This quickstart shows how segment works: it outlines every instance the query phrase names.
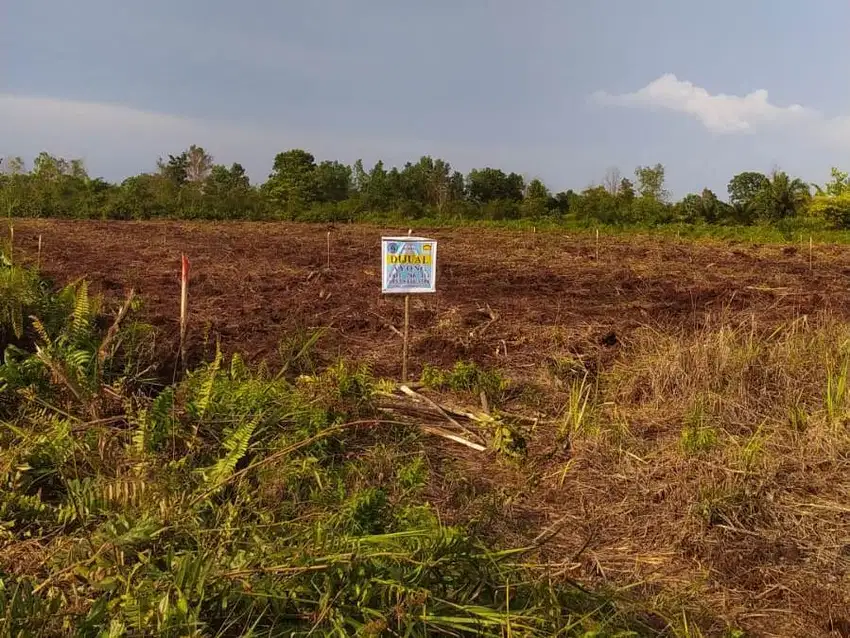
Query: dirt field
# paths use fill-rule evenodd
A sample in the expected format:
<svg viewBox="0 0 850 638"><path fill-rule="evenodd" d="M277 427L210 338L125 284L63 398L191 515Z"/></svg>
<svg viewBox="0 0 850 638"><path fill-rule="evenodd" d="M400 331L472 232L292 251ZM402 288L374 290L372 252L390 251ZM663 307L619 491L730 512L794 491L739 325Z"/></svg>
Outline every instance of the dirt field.
<svg viewBox="0 0 850 638"><path fill-rule="evenodd" d="M552 452L553 433L540 426L531 444L531 461L523 468L500 465L462 448L434 446L431 463L439 480L432 497L449 520L479 520L487 510L508 543L526 543L548 528L556 530L543 555L561 574L596 583L626 586L651 608L665 611L683 603L707 635L723 635L732 625L757 636L850 636L850 509L850 446L844 427L827 424L820 403L827 383L819 353L831 353L827 336L840 333L850 311L850 250L816 245L810 262L808 246L755 246L716 242L691 243L636 237L601 237L598 246L590 235L481 230L416 230L439 241L438 294L416 296L412 303L412 370L470 359L538 389L519 400L516 410L539 410L555 417L569 398L569 387L546 378L551 362L572 358L623 381L599 402L598 413L622 428L573 439L570 450ZM160 329L162 350L172 356L176 346L181 251L191 259L190 309L193 358L209 357L219 337L224 350L275 365L280 338L298 328L328 327L318 351L328 363L340 356L370 363L375 374L396 377L400 371L402 299L380 296L380 236L408 230L346 225L331 229L331 269L326 269L326 226L271 224L114 223L19 221L15 223L16 253L34 261L38 234L43 238L42 268L60 283L86 275L94 287L116 301L133 285L144 299L143 317ZM683 433L707 391L715 393L710 424L722 441L708 452L683 453ZM754 335L805 316L812 319L780 340L714 331L716 326L752 323ZM792 399L811 414L808 428L788 429L786 416ZM829 333L815 327L816 317L830 316ZM682 622L662 616L658 624Z"/></svg>
<svg viewBox="0 0 850 638"><path fill-rule="evenodd" d="M808 249L720 244L699 245L642 239L601 237L597 262L595 242L586 236L503 231L415 229L440 241L438 293L413 298L411 325L413 371L425 363L450 364L461 357L514 370L538 363L543 355L566 348L579 352L615 345L640 324L660 327L698 325L707 312L755 313L760 320L785 319L829 308L842 314L850 313L850 253L835 247L817 247L810 271ZM401 339L390 326L401 328L404 308L400 298L380 295L380 235L399 234L402 230L343 225L332 228L331 270L327 270L326 227L317 225L267 224L40 222L16 222L16 249L34 260L39 233L43 238L42 268L59 282L85 276L109 298L120 298L132 285L145 301L144 317L162 330L168 344L176 344L179 304L180 253L185 252L191 260L190 307L192 346L196 356L208 355L217 336L226 352L238 350L251 359L275 361L280 336L297 327L330 327L321 347L328 356L342 355L370 362L377 374L397 374ZM488 305L500 319L482 331L490 317L482 311Z"/></svg>

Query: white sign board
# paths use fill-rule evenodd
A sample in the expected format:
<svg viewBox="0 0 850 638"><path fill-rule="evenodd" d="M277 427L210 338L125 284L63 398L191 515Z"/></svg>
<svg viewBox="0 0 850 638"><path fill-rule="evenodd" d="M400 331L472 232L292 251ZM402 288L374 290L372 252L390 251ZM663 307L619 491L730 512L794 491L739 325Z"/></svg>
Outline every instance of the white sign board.
<svg viewBox="0 0 850 638"><path fill-rule="evenodd" d="M402 236L400 237L382 237L381 261L382 265L382 292L407 294L436 292L436 274L437 244L435 240L420 237Z"/></svg>

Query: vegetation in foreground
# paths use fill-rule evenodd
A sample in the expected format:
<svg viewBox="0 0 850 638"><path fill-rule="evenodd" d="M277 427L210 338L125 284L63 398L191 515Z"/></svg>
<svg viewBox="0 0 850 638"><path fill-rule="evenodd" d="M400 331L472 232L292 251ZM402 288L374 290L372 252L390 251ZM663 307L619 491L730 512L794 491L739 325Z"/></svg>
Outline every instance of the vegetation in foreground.
<svg viewBox="0 0 850 638"><path fill-rule="evenodd" d="M562 321L538 325L540 352L535 364L495 372L464 362L424 370L417 389L446 406L488 402L491 418L450 412L466 439L482 433L490 453L472 452L424 427L434 410L399 402L399 390L351 366L316 367L307 335L286 339L283 373L215 358L176 384L157 384L172 372L147 370L146 330L126 317L103 348L113 318L77 322L82 332L70 328L87 304L90 319L99 314L80 283L54 294L35 274L6 266L2 285L22 301L1 306L7 352L2 406L3 538L0 544L5 599L58 611L42 627L16 602L5 603L0 618L13 618L24 635L114 632L207 635L345 633L481 633L497 635L617 635L618 631L680 636L847 635L850 605L847 513L850 395L850 333L843 315L811 315L785 320L756 305L757 314L733 312L620 333L617 348L589 350ZM209 558L201 593L180 586L179 561ZM258 416L243 451L234 429ZM432 544L450 532L465 550L444 550ZM134 525L153 520L151 536L133 544ZM509 413L540 417L530 422L502 420ZM607 596L599 597L570 585L570 578Z"/></svg>
<svg viewBox="0 0 850 638"><path fill-rule="evenodd" d="M148 329L132 320L132 299L108 321L82 280L55 292L33 272L15 267L7 258L0 267L0 341L4 348L0 388L0 636L67 636L530 635L635 635L649 630L609 601L563 578L555 579L542 570L519 566L536 547L496 550L486 544L471 527L445 526L422 494L430 475L418 428L381 414L374 397L386 386L364 371L341 363L321 372L308 372L308 347L299 348L284 372L250 369L237 354L225 362L220 355L170 386L157 383L162 374L146 362Z"/></svg>

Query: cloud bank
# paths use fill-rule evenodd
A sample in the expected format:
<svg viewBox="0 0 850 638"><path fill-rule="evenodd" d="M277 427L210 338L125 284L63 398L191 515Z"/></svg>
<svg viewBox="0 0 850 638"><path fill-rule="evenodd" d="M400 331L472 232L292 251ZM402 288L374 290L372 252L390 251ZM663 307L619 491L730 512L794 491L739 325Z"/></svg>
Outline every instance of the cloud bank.
<svg viewBox="0 0 850 638"><path fill-rule="evenodd" d="M797 104L782 106L770 102L767 90L759 89L743 96L723 94L712 94L706 89L668 73L661 76L644 87L632 93L613 94L601 90L592 95L592 100L598 104L635 108L660 109L687 114L697 119L711 132L722 134L751 133L770 128L780 127L786 131L799 131L817 137L820 141L847 144L850 140L850 116L828 118L816 110Z"/></svg>

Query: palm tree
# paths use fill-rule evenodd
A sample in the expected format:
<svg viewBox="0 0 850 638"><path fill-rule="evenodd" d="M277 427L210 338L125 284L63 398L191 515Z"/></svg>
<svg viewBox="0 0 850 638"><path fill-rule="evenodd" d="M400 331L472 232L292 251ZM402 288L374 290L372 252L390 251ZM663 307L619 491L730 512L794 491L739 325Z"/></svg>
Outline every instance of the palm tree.
<svg viewBox="0 0 850 638"><path fill-rule="evenodd" d="M811 199L810 185L798 178L792 178L786 173L782 171L774 171L757 195L755 201L757 213L760 219L771 222L798 215L806 206Z"/></svg>

